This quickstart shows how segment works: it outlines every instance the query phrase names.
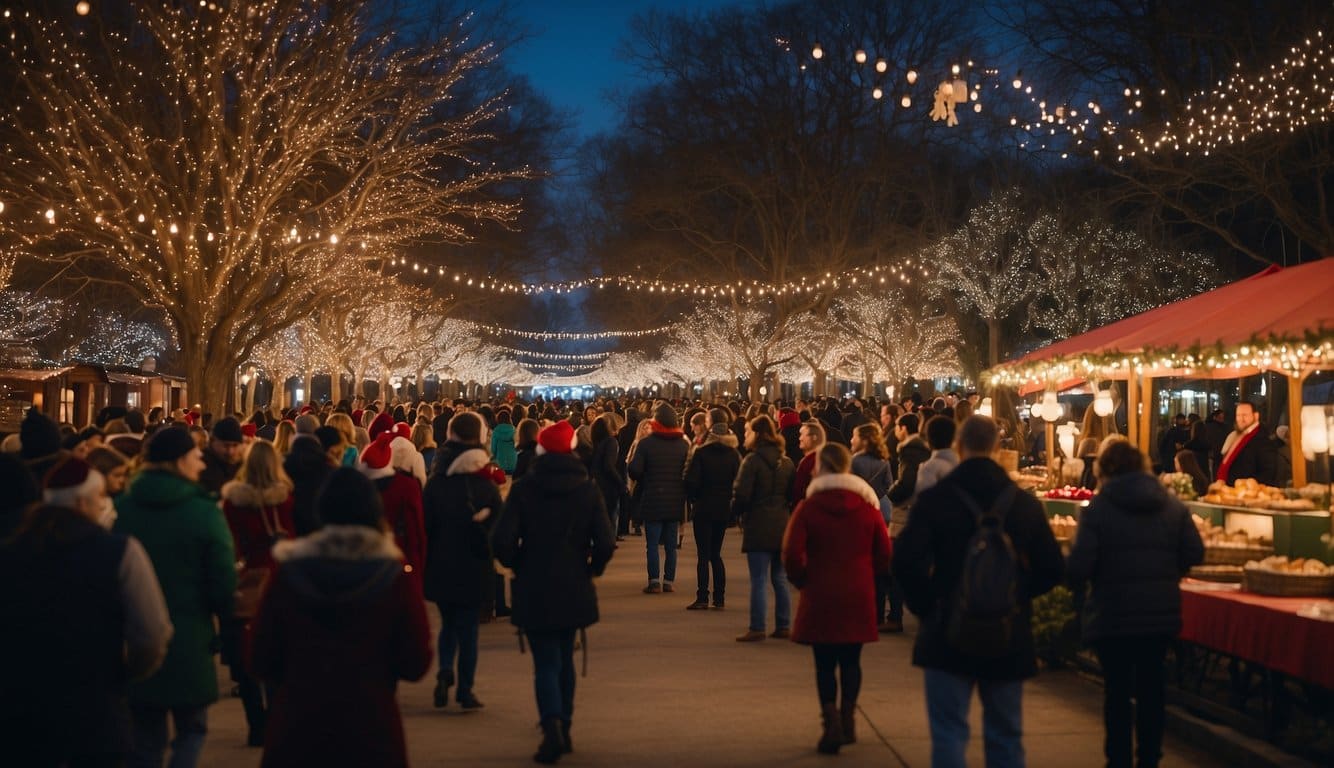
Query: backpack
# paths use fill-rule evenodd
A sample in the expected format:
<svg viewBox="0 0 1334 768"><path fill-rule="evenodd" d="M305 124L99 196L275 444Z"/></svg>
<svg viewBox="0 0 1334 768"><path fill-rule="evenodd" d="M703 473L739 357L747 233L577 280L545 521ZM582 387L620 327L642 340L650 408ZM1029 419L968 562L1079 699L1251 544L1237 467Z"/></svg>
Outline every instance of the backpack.
<svg viewBox="0 0 1334 768"><path fill-rule="evenodd" d="M1019 558L1004 527L1005 514L1012 504L1017 488L1011 483L985 513L962 489L955 492L975 517L976 529L967 543L960 578L946 610L946 642L959 653L982 658L998 658L1011 653L1014 643L1015 625L1019 618L1020 608L1018 596Z"/></svg>

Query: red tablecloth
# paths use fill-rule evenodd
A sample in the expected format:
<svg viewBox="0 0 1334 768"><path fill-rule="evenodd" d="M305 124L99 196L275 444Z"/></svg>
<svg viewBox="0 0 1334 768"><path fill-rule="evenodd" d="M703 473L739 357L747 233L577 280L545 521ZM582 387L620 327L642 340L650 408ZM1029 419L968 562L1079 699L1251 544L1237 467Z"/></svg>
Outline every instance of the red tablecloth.
<svg viewBox="0 0 1334 768"><path fill-rule="evenodd" d="M1183 639L1269 668L1334 691L1334 623L1300 616L1296 612L1321 598L1292 598L1270 597L1241 592L1192 591L1183 585L1182 596Z"/></svg>

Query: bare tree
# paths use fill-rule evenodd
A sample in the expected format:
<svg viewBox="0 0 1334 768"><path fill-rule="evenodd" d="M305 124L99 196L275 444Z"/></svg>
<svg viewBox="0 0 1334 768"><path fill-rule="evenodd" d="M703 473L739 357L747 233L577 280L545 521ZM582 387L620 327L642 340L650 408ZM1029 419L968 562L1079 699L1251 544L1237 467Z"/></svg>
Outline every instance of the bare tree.
<svg viewBox="0 0 1334 768"><path fill-rule="evenodd" d="M121 12L75 17L64 4L32 3L4 19L6 59L13 59L15 100L0 126L10 161L0 165L0 186L7 199L25 201L0 215L0 247L57 265L60 275L112 282L166 313L178 338L192 396L209 409L219 410L236 370L256 344L370 281L366 266L380 264L393 248L424 238L465 241L477 221L511 219L518 206L492 200L488 188L528 174L526 168L470 164L476 146L488 140L484 126L503 106L497 93L463 108L453 99L462 83L491 60L488 45L469 40L466 20L428 40L407 44L367 1L282 0L272 3L136 3Z"/></svg>

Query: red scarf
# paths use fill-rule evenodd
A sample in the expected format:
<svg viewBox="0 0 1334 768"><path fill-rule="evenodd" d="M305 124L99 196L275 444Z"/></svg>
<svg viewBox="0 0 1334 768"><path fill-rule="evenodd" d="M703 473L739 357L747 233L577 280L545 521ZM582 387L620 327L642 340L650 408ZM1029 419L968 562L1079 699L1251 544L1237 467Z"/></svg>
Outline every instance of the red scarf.
<svg viewBox="0 0 1334 768"><path fill-rule="evenodd" d="M1223 460L1220 465L1216 476L1216 480L1228 483L1228 473L1232 464L1235 459L1254 436L1260 432L1259 426L1255 426L1236 441L1232 449Z"/></svg>

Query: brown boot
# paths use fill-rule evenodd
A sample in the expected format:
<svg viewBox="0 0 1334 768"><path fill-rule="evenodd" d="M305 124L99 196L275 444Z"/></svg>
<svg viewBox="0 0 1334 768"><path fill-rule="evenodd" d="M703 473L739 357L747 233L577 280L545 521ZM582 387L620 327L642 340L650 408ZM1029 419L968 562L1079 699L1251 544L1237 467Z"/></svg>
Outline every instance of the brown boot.
<svg viewBox="0 0 1334 768"><path fill-rule="evenodd" d="M817 751L822 754L836 755L844 742L840 713L837 705L832 702L823 702L821 714L823 728L823 732L817 746Z"/></svg>
<svg viewBox="0 0 1334 768"><path fill-rule="evenodd" d="M842 701L840 712L843 741L843 745L856 743L856 738L855 729L857 717L856 702Z"/></svg>

